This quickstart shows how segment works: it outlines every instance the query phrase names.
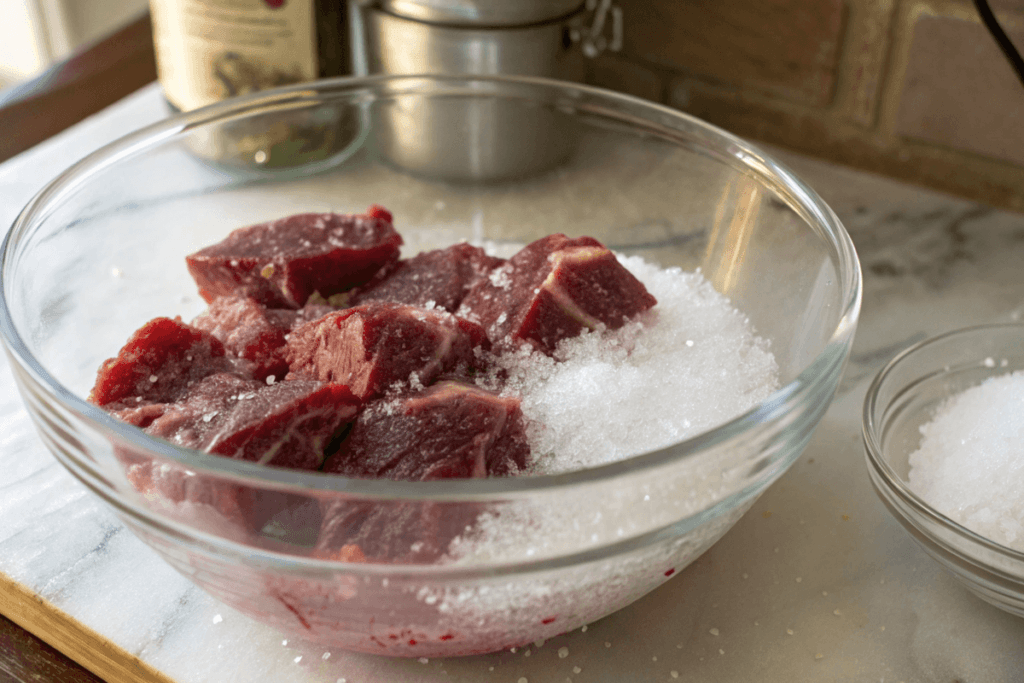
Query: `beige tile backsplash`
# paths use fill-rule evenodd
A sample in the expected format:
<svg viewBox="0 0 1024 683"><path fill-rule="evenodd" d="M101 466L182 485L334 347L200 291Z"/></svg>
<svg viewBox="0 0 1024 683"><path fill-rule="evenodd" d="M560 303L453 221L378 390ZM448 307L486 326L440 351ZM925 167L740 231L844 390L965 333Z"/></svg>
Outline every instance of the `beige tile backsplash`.
<svg viewBox="0 0 1024 683"><path fill-rule="evenodd" d="M1024 212L1024 90L968 0L774 0L714 2L703 0L619 0L625 15L624 51L593 61L589 81L675 106L745 136ZM1001 24L1024 52L1024 0L990 0Z"/></svg>

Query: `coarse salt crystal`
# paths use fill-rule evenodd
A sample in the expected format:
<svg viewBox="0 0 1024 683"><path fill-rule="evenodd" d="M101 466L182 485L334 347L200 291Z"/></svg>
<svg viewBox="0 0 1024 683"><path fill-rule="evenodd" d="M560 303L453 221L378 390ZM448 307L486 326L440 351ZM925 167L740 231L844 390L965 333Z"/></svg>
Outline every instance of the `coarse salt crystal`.
<svg viewBox="0 0 1024 683"><path fill-rule="evenodd" d="M911 489L939 511L972 531L1018 551L1024 551L1024 420L1024 372L1017 372L993 377L952 397L939 406L930 422L919 428L922 436L918 449L910 455L908 483ZM984 365L994 367L995 359L985 358Z"/></svg>

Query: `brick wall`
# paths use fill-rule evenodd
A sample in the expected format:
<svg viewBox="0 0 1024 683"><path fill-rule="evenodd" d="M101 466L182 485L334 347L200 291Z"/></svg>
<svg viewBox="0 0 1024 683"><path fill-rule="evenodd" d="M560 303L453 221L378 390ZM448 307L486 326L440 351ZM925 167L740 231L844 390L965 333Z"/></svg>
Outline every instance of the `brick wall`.
<svg viewBox="0 0 1024 683"><path fill-rule="evenodd" d="M1024 212L1024 90L968 0L618 0L626 15L623 51L601 56L590 65L589 82L675 106L738 134ZM1005 30L1024 53L1024 0L989 0Z"/></svg>

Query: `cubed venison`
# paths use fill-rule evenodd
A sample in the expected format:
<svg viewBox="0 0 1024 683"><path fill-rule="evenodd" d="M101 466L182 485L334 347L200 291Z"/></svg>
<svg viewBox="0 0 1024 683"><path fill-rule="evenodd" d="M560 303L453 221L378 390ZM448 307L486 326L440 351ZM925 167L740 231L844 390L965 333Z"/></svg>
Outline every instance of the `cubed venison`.
<svg viewBox="0 0 1024 683"><path fill-rule="evenodd" d="M452 504L429 502L390 503L336 500L323 504L322 521L314 554L318 557L354 561L345 558L354 555L376 563L431 563L443 556L452 540L465 533L467 527L471 526L484 507L465 503ZM359 555L353 553L357 548Z"/></svg>
<svg viewBox="0 0 1024 683"><path fill-rule="evenodd" d="M266 385L254 379L242 377L230 372L222 372L208 376L196 384L189 393L178 401L167 406L163 414L149 424L144 430L151 435L162 438L181 447L202 450L209 440L209 435L215 433L227 419L228 414L237 406L239 395L253 394Z"/></svg>
<svg viewBox="0 0 1024 683"><path fill-rule="evenodd" d="M355 418L361 403L345 386L310 381L292 381L263 387L254 397L239 401L239 406L233 411L217 436L209 441L206 448L209 452L268 465L305 469L318 469L323 462L325 452L332 440Z"/></svg>
<svg viewBox="0 0 1024 683"><path fill-rule="evenodd" d="M529 454L523 418L518 399L501 397L472 385L453 381L444 381L415 394L399 398L382 399L366 408L354 423L350 433L338 452L328 458L323 471L353 477L419 481L427 480L511 475L524 468Z"/></svg>
<svg viewBox="0 0 1024 683"><path fill-rule="evenodd" d="M476 362L475 349L487 344L486 336L479 326L442 311L429 311L409 306L387 303L373 303L331 313L316 321L300 326L289 335L287 351L291 377L302 377L347 385L362 401L381 394L397 383L408 383L414 372L419 382L428 384L441 374L471 368Z"/></svg>
<svg viewBox="0 0 1024 683"><path fill-rule="evenodd" d="M503 259L488 256L481 248L462 243L446 248L422 253L414 257L400 261L393 269L383 271L369 283L355 291L351 300L352 306L374 301L387 301L424 307L431 303L453 313L471 287L479 280L486 277L498 266L504 263Z"/></svg>
<svg viewBox="0 0 1024 683"><path fill-rule="evenodd" d="M366 283L384 266L397 260L402 239L394 229L387 211L372 208L368 215L316 214L300 214L235 230L220 243L204 248L186 258L188 268L199 287L201 295L210 303L216 296L246 296L272 308L301 308L315 291L326 297Z"/></svg>
<svg viewBox="0 0 1024 683"><path fill-rule="evenodd" d="M316 304L308 303L300 309L266 309L266 317L271 324L287 333L306 323L317 320L330 313L337 311L337 307L325 304Z"/></svg>
<svg viewBox="0 0 1024 683"><path fill-rule="evenodd" d="M172 404L147 402L143 403L126 402L115 402L104 405L103 409L116 419L139 428L144 429L165 413Z"/></svg>
<svg viewBox="0 0 1024 683"><path fill-rule="evenodd" d="M116 402L124 403L130 407L132 403L171 403L184 396L195 383L209 375L232 369L223 344L209 333L185 324L178 318L157 318L147 323L133 334L115 358L109 359L100 366L96 382L89 396L89 401L100 406Z"/></svg>
<svg viewBox="0 0 1024 683"><path fill-rule="evenodd" d="M282 382L271 385L223 373L205 378L186 399L171 407L145 430L149 433L161 437L179 445L233 458L282 467L301 469L318 469L323 462L328 445L354 418L361 404L344 386L311 381Z"/></svg>
<svg viewBox="0 0 1024 683"><path fill-rule="evenodd" d="M620 264L614 254L595 239L587 237L572 239L556 233L529 244L502 266L494 270L489 278L477 282L464 299L457 313L482 325L493 343L503 349L526 343L550 355L560 341L602 325L612 329L620 327L629 319L654 306L657 301L636 278Z"/></svg>
<svg viewBox="0 0 1024 683"><path fill-rule="evenodd" d="M272 375L282 379L287 372L287 362L284 355L285 335L291 327L279 323L279 318L268 315L270 311L251 297L217 297L205 312L192 321L192 326L208 332L221 341L229 352L251 362L251 372L254 378L261 381Z"/></svg>

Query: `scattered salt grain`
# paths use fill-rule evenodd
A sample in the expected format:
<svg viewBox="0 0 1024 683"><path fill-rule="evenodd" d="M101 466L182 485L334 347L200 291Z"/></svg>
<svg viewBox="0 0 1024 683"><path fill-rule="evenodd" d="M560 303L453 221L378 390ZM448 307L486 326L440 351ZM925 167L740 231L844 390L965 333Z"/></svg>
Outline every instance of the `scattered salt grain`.
<svg viewBox="0 0 1024 683"><path fill-rule="evenodd" d="M159 379L157 375L150 375L148 379L150 383L154 383L158 381L158 379Z"/></svg>
<svg viewBox="0 0 1024 683"><path fill-rule="evenodd" d="M561 659L567 658L569 654L569 650L568 648L563 646L563 647L559 648L558 653L558 657Z"/></svg>
<svg viewBox="0 0 1024 683"><path fill-rule="evenodd" d="M670 676L674 679L678 679L679 675L678 671L672 670L671 672L670 670Z"/></svg>
<svg viewBox="0 0 1024 683"><path fill-rule="evenodd" d="M212 619L213 624L218 624L222 622L223 618L221 614L216 614Z"/></svg>
<svg viewBox="0 0 1024 683"><path fill-rule="evenodd" d="M273 375L268 375L266 379L266 384L268 385L272 385L276 382L276 377Z"/></svg>
<svg viewBox="0 0 1024 683"><path fill-rule="evenodd" d="M301 662L302 658L302 655L300 655L294 658L293 663L297 664Z"/></svg>
<svg viewBox="0 0 1024 683"><path fill-rule="evenodd" d="M932 421L920 427L922 438L918 450L910 455L909 485L911 489L936 509L974 532L1018 551L1024 551L1024 422L1024 371L994 377L949 399L937 409Z"/></svg>
<svg viewBox="0 0 1024 683"><path fill-rule="evenodd" d="M123 276L123 272L120 268L116 267L112 267L110 273L111 271L111 276L119 278Z"/></svg>
<svg viewBox="0 0 1024 683"><path fill-rule="evenodd" d="M525 677L521 677L518 679L518 683L528 683L528 679Z"/></svg>
<svg viewBox="0 0 1024 683"><path fill-rule="evenodd" d="M786 633L791 636L794 635L794 631L791 629L786 629Z"/></svg>
<svg viewBox="0 0 1024 683"><path fill-rule="evenodd" d="M588 625L583 625L581 628L581 632L586 632L588 629Z"/></svg>
<svg viewBox="0 0 1024 683"><path fill-rule="evenodd" d="M578 666L574 666L572 671L574 672L572 673L578 674L582 672L582 669Z"/></svg>
<svg viewBox="0 0 1024 683"><path fill-rule="evenodd" d="M718 628L711 628L709 631L711 635L715 636L719 636L720 633Z"/></svg>
<svg viewBox="0 0 1024 683"><path fill-rule="evenodd" d="M422 664L427 664L429 661L429 659L425 657L421 657L417 660Z"/></svg>
<svg viewBox="0 0 1024 683"><path fill-rule="evenodd" d="M323 653L322 658L324 660L326 660L330 658L331 654L329 651Z"/></svg>

